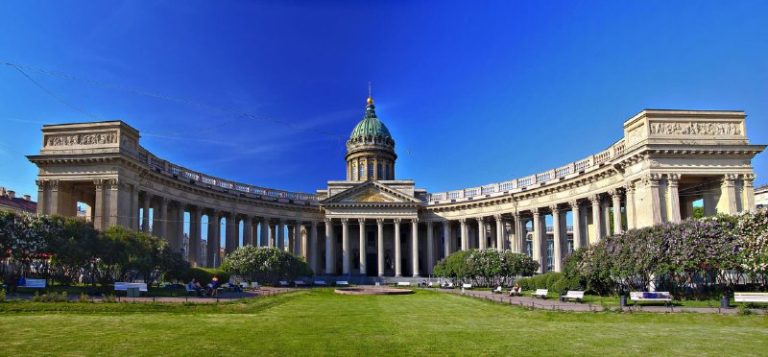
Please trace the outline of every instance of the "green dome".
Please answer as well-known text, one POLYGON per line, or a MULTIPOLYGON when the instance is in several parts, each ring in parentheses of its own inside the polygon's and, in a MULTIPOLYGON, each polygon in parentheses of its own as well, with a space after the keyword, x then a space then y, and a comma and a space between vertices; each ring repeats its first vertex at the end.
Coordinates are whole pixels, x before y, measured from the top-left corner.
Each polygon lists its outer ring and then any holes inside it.
POLYGON ((372 137, 391 138, 391 134, 387 128, 376 116, 375 107, 371 98, 369 98, 365 116, 355 127, 350 135, 350 139, 359 138, 372 137))

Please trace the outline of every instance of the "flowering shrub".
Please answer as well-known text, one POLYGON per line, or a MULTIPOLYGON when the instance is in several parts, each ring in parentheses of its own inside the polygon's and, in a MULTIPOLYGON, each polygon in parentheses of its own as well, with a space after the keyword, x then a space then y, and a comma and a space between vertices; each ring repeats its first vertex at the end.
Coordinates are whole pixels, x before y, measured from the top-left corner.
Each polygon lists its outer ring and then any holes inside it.
POLYGON ((472 282, 478 285, 508 285, 515 276, 531 276, 540 266, 528 256, 510 251, 499 251, 491 249, 485 250, 474 250, 460 251, 453 253, 436 264, 433 271, 436 276, 444 277, 464 281, 472 282))
POLYGON ((307 276, 313 273, 306 262, 300 258, 296 256, 276 248, 266 248, 250 246, 245 246, 237 249, 228 255, 222 263, 221 269, 228 272, 242 276, 250 281, 254 281, 276 283, 280 280, 293 280, 300 276, 307 276))
POLYGON ((591 290, 597 292, 608 292, 623 288, 647 290, 652 282, 662 284, 661 288, 672 290, 676 295, 705 295, 720 291, 730 291, 733 285, 746 282, 764 286, 768 276, 768 214, 765 210, 754 213, 746 213, 739 216, 720 216, 699 220, 687 220, 677 224, 670 223, 628 231, 624 233, 607 237, 600 242, 581 251, 576 251, 565 265, 564 273, 568 277, 576 277, 591 290))

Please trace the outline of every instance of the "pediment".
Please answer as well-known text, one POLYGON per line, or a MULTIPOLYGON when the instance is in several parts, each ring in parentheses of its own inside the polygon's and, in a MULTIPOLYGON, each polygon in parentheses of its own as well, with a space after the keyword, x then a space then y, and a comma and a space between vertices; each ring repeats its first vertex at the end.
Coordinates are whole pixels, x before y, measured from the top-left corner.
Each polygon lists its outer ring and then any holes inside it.
POLYGON ((417 199, 408 196, 399 191, 387 187, 374 181, 369 181, 350 188, 326 199, 321 203, 326 205, 337 204, 345 205, 348 204, 364 204, 368 203, 391 204, 407 204, 411 205, 420 203, 417 199))

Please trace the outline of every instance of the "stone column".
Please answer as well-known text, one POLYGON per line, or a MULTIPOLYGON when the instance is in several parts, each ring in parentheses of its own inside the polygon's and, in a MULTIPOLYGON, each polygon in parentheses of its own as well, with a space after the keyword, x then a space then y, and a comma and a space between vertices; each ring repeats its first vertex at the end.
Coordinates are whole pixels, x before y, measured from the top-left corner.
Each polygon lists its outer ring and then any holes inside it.
POLYGON ((208 237, 207 262, 208 267, 216 267, 218 263, 219 247, 220 222, 218 216, 218 212, 213 211, 208 214, 208 237))
POLYGON ((593 226, 595 234, 594 240, 590 240, 590 243, 595 243, 599 241, 603 238, 602 231, 601 217, 600 200, 599 195, 593 195, 590 199, 591 205, 593 222, 593 226))
POLYGON ((653 225, 663 223, 661 215, 660 193, 659 188, 659 183, 660 175, 656 174, 650 174, 647 178, 648 187, 651 194, 651 198, 652 212, 653 222, 649 225, 653 225))
POLYGON ((303 257, 306 261, 307 257, 306 246, 307 248, 306 240, 306 236, 301 234, 302 226, 302 222, 298 220, 295 222, 293 234, 294 238, 294 244, 292 245, 293 249, 293 254, 303 257))
POLYGON ((679 188, 679 184, 680 174, 667 174, 667 192, 668 210, 667 210, 669 217, 668 217, 670 222, 677 223, 681 222, 681 212, 680 205, 679 188))
POLYGON ((484 218, 483 217, 479 217, 475 220, 477 220, 478 226, 478 248, 481 250, 485 250, 487 247, 487 239, 486 235, 484 218))
POLYGON ((562 271, 561 262, 562 262, 563 252, 562 246, 563 242, 563 233, 561 229, 562 225, 560 210, 557 205, 551 205, 550 208, 552 212, 553 222, 553 241, 554 245, 553 254, 553 269, 556 273, 562 271))
POLYGON ((334 267, 335 263, 333 259, 333 243, 334 239, 333 230, 333 221, 329 218, 325 218, 325 234, 326 238, 325 241, 326 249, 325 253, 326 257, 325 266, 325 273, 329 275, 334 274, 334 267))
POLYGON ((435 263, 434 245, 435 243, 434 241, 433 222, 429 221, 426 221, 427 237, 427 274, 431 276, 433 271, 433 267, 435 263))
POLYGON ((139 212, 139 186, 135 184, 130 186, 131 190, 130 194, 131 196, 131 206, 130 210, 131 214, 130 219, 130 226, 132 230, 137 231, 140 229, 139 212))
POLYGON ((442 223, 443 227, 443 231, 444 253, 444 258, 449 256, 451 253, 451 228, 450 221, 444 221, 442 223))
POLYGON ((48 215, 48 209, 47 205, 48 203, 47 199, 48 193, 48 186, 47 181, 43 180, 36 180, 36 185, 38 186, 37 209, 37 214, 42 215, 48 215))
POLYGON ((145 192, 143 203, 142 229, 143 232, 148 233, 150 232, 149 218, 150 206, 151 196, 150 194, 145 192))
POLYGON ((514 215, 515 233, 513 250, 518 253, 525 253, 525 249, 526 235, 524 221, 521 212, 515 212, 514 215))
POLYGON ((359 272, 362 276, 367 274, 366 263, 366 248, 365 225, 365 219, 363 218, 358 219, 359 227, 359 272))
POLYGON ((315 274, 318 274, 320 270, 318 259, 318 245, 317 226, 317 222, 313 220, 310 225, 311 231, 309 232, 310 240, 311 247, 309 252, 310 260, 310 264, 315 274))
POLYGON ((384 238, 383 227, 384 219, 380 218, 376 219, 377 225, 377 258, 378 276, 383 277, 385 272, 384 259, 384 238))
POLYGON ((231 212, 227 214, 225 222, 226 226, 225 247, 225 254, 228 254, 235 250, 237 246, 238 230, 237 223, 235 213, 231 212))
POLYGON ((738 213, 737 204, 737 199, 735 183, 738 175, 732 174, 726 174, 723 178, 721 186, 721 192, 717 207, 718 213, 723 213, 731 215, 738 213))
POLYGON ((749 212, 756 212, 757 208, 756 207, 754 189, 754 182, 755 174, 744 174, 743 177, 742 202, 743 204, 742 211, 749 212))
POLYGON ((627 227, 628 230, 634 229, 636 225, 635 220, 635 208, 634 210, 635 203, 634 199, 635 195, 635 189, 634 184, 630 182, 625 185, 626 197, 626 205, 627 227))
POLYGON ((576 250, 581 248, 582 244, 581 215, 580 208, 579 204, 577 200, 572 200, 569 204, 572 210, 573 230, 573 249, 576 250))
POLYGON ((496 227, 496 248, 498 251, 502 251, 505 249, 504 238, 504 223, 501 215, 496 215, 494 216, 496 227))
POLYGON ((252 236, 252 232, 253 228, 252 225, 252 220, 250 216, 247 215, 243 217, 243 246, 248 245, 253 245, 252 236))
POLYGON ((309 258, 310 254, 309 249, 309 237, 310 233, 302 221, 297 221, 295 229, 296 241, 296 247, 295 251, 298 256, 302 257, 305 261, 309 263, 309 258), (302 229, 304 231, 302 234, 302 229))
POLYGON ((402 277, 401 256, 402 258, 401 249, 401 240, 400 229, 401 219, 398 218, 394 219, 395 243, 395 277, 402 277))
POLYGON ((416 218, 412 220, 412 233, 411 237, 412 247, 411 257, 412 267, 412 277, 419 277, 419 263, 418 240, 418 219, 416 218))
POLYGON ((277 231, 277 242, 276 246, 278 249, 285 250, 285 223, 284 219, 280 218, 278 222, 277 231))
POLYGON ((462 218, 460 219, 459 220, 460 224, 461 244, 461 250, 469 250, 468 230, 466 222, 466 218, 462 218))
POLYGON ((294 247, 296 239, 295 232, 295 225, 291 225, 287 223, 286 228, 288 232, 287 243, 285 247, 285 251, 292 254, 296 254, 294 247))
POLYGON ((533 214, 533 221, 534 237, 532 243, 532 259, 539 263, 538 273, 543 273, 546 271, 544 266, 543 247, 545 242, 546 228, 542 222, 541 216, 540 209, 537 208, 532 210, 533 214))
POLYGON ((200 248, 201 240, 201 219, 202 213, 200 207, 190 207, 190 228, 188 260, 193 267, 199 265, 200 248))
POLYGON ((265 217, 261 217, 259 221, 260 229, 260 240, 259 245, 262 247, 267 247, 271 246, 269 243, 269 218, 265 217))
POLYGON ((617 189, 613 189, 609 191, 612 201, 613 225, 613 234, 619 234, 623 232, 622 222, 621 203, 621 191, 617 189))
MULTIPOLYGON (((104 192, 108 190, 108 185, 105 180, 101 179, 94 180, 95 192, 95 197, 93 210, 94 212, 94 218, 93 222, 94 226, 97 230, 105 230, 104 223, 106 221, 106 203, 104 199, 104 192)), ((53 185, 51 192, 51 206, 52 208, 48 214, 58 214, 58 181, 53 185)), ((154 218, 153 231, 153 235, 158 236, 155 231, 157 227, 156 225, 158 221, 157 213, 155 213, 154 218)))
POLYGON ((349 222, 348 218, 341 218, 342 226, 342 275, 349 275, 351 270, 350 269, 350 253, 349 230, 349 222))
POLYGON ((173 224, 176 226, 175 232, 176 236, 174 240, 176 241, 175 251, 180 252, 186 256, 187 252, 183 252, 184 242, 184 234, 185 220, 184 222, 185 214, 185 205, 179 201, 178 205, 177 218, 173 224))

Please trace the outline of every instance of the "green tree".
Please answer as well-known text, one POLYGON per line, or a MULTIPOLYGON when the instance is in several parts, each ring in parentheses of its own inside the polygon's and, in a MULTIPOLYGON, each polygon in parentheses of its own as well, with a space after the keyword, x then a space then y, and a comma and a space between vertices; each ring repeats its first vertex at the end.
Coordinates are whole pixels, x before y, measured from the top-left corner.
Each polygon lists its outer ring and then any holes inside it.
POLYGON ((245 246, 237 249, 228 255, 222 263, 221 269, 230 273, 239 275, 251 281, 258 281, 264 283, 276 283, 280 280, 293 280, 301 276, 307 276, 312 275, 312 271, 304 260, 291 254, 275 248, 268 248, 249 246, 245 246))

